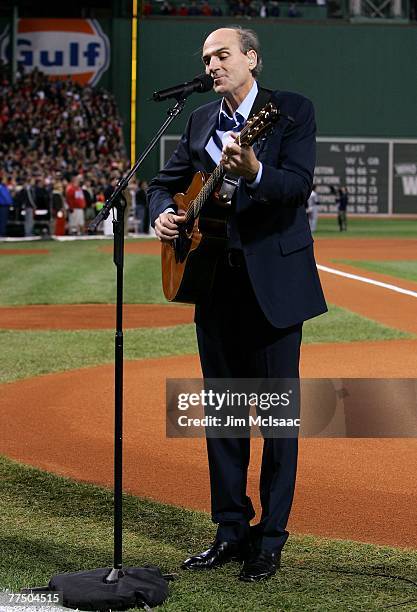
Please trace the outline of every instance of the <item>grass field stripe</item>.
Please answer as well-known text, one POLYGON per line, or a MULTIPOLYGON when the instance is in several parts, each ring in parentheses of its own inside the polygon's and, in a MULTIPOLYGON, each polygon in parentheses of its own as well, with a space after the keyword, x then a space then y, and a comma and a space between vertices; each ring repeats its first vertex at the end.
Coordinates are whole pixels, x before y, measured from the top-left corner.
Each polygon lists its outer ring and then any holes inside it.
POLYGON ((399 287, 395 285, 374 280, 370 278, 361 276, 354 274, 341 271, 336 269, 321 265, 317 265, 317 268, 322 271, 341 276, 355 280, 387 289, 416 298, 417 298, 417 292, 399 287))

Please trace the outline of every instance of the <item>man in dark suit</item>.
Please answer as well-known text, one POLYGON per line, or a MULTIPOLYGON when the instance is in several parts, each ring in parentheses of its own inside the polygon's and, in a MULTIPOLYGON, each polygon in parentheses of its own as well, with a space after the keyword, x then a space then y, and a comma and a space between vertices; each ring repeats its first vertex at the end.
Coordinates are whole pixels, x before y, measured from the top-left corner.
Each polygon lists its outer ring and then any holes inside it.
MULTIPOLYGON (((159 240, 174 240, 184 215, 176 209, 171 196, 187 189, 196 170, 211 171, 221 162, 229 174, 239 178, 232 201, 233 209, 229 224, 229 245, 219 259, 213 288, 209 300, 196 306, 195 318, 202 371, 205 378, 298 378, 302 322, 324 312, 326 308, 316 268, 305 204, 311 191, 315 161, 315 121, 311 102, 299 94, 265 90, 259 87, 256 80, 262 65, 259 42, 254 32, 236 27, 219 29, 210 34, 203 45, 203 58, 206 70, 214 79, 214 89, 223 99, 205 105, 193 112, 178 147, 165 167, 151 183, 148 193, 152 222, 159 240), (269 99, 284 113, 271 134, 253 147, 239 147, 236 131, 242 127, 252 111, 260 109, 269 99)), ((186 560, 182 566, 187 569, 211 569, 236 558, 245 559, 239 576, 242 581, 256 581, 273 575, 280 563, 280 553, 288 537, 286 527, 294 492, 297 457, 297 438, 265 438, 260 481, 262 514, 258 524, 250 528, 249 523, 255 515, 251 501, 245 493, 251 441, 246 438, 207 438, 213 521, 218 524, 215 542, 209 549, 186 560)))

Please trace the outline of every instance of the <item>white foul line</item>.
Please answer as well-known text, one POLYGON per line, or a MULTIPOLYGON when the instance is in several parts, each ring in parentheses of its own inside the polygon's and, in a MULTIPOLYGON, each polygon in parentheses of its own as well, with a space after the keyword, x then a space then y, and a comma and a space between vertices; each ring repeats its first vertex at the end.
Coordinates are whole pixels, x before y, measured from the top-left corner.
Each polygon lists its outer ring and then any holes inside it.
POLYGON ((387 289, 416 298, 417 298, 417 292, 409 290, 390 284, 375 280, 365 277, 345 272, 332 268, 318 264, 317 268, 322 271, 341 276, 355 280, 387 289))

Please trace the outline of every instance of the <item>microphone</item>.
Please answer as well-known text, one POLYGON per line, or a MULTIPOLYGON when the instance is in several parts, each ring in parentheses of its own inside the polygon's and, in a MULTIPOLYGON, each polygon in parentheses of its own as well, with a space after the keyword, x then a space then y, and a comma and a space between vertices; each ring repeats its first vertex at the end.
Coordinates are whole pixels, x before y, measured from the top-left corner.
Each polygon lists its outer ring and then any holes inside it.
POLYGON ((155 101, 160 102, 170 98, 183 98, 189 96, 194 92, 203 93, 210 91, 212 89, 214 81, 210 75, 204 73, 195 77, 192 81, 179 84, 166 89, 154 92, 151 98, 155 101))

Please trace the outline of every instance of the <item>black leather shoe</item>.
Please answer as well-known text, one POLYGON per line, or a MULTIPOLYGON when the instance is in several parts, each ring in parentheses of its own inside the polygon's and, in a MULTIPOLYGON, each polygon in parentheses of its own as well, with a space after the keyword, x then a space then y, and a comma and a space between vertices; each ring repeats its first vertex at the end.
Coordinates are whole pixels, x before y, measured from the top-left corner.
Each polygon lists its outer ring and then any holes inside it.
POLYGON ((253 582, 269 578, 275 574, 280 565, 280 553, 272 553, 265 550, 258 552, 248 560, 244 562, 242 569, 239 576, 240 581, 253 582))
POLYGON ((228 562, 241 559, 243 553, 240 545, 236 542, 224 542, 216 541, 209 549, 197 555, 192 556, 184 561, 182 565, 182 569, 202 570, 208 570, 222 565, 228 562))

